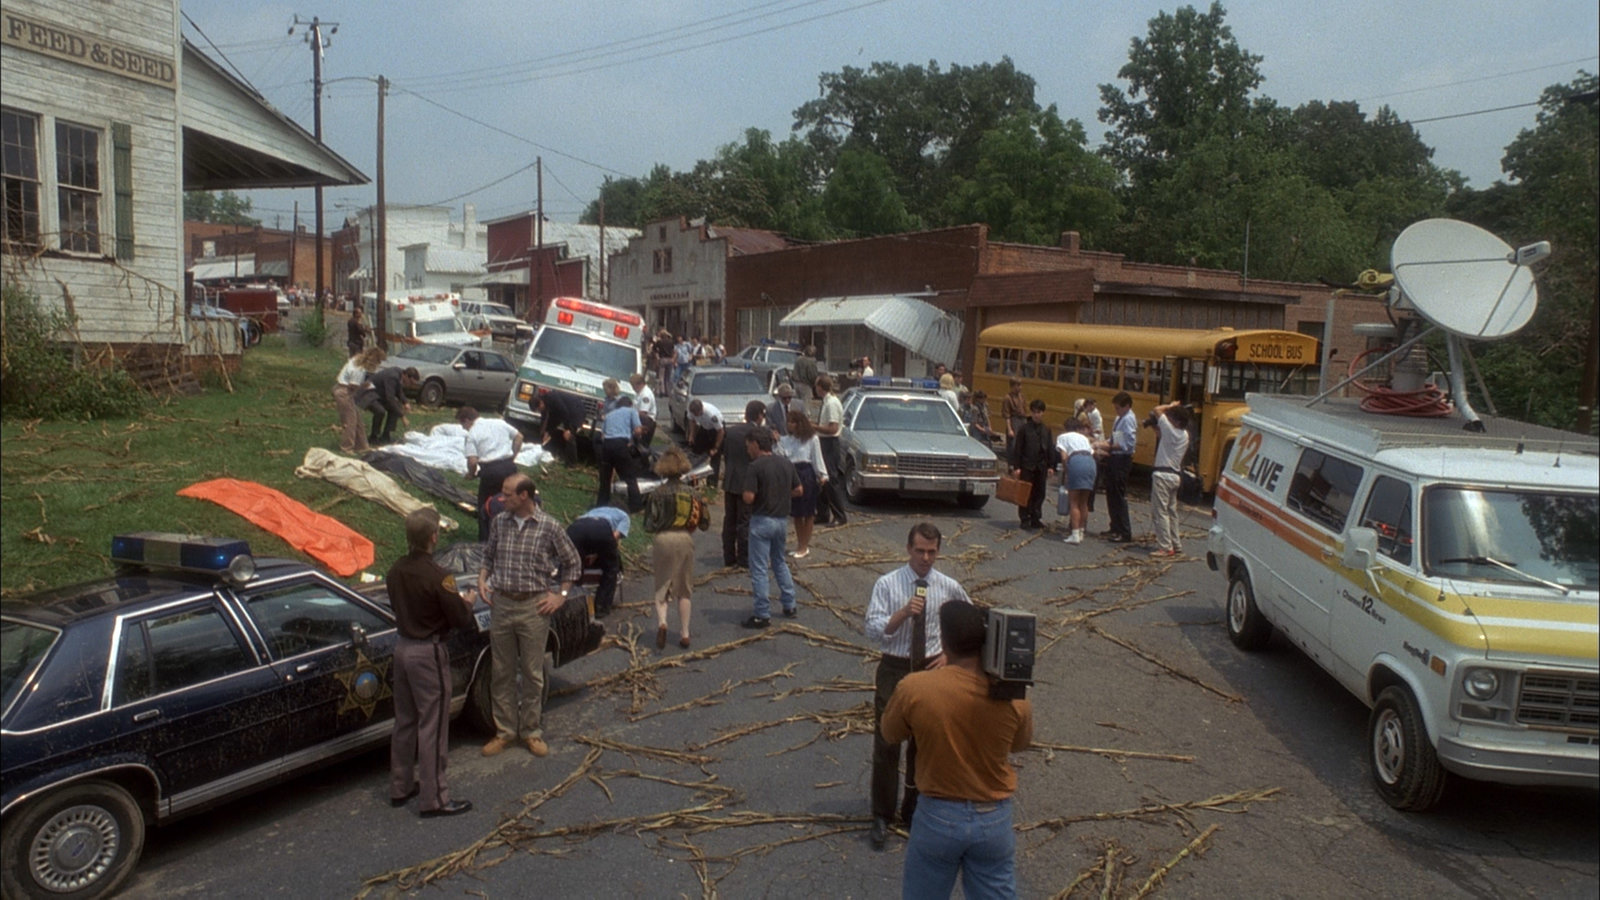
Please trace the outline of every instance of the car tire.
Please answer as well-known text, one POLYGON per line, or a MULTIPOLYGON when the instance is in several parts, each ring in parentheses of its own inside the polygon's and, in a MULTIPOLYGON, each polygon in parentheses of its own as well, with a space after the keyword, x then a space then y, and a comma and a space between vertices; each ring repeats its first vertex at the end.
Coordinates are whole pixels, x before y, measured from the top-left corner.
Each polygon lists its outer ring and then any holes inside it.
POLYGON ((422 385, 419 394, 419 402, 425 407, 438 407, 443 405, 446 397, 445 387, 442 381, 435 379, 430 379, 422 385))
POLYGON ((1447 775, 1428 736, 1420 710, 1410 690, 1402 685, 1391 685, 1380 693, 1369 717, 1369 761, 1374 785, 1379 795, 1394 809, 1423 812, 1435 805, 1443 795, 1447 775))
POLYGON ((847 459, 841 476, 844 482, 847 499, 853 504, 860 506, 868 505, 869 493, 864 487, 856 466, 853 460, 847 459))
POLYGON ((5 824, 2 840, 4 896, 64 898, 70 900, 105 897, 114 893, 136 867, 144 844, 145 820, 139 805, 125 789, 109 782, 91 781, 71 785, 31 802, 5 824))
POLYGON ((990 498, 990 495, 984 494, 970 494, 962 495, 958 500, 959 504, 962 508, 975 511, 984 509, 990 498))
POLYGON ((1254 598, 1253 589, 1249 575, 1242 564, 1231 567, 1227 592, 1225 621, 1230 639, 1236 647, 1248 651, 1259 650, 1266 646, 1271 636, 1272 626, 1261 612, 1254 598))

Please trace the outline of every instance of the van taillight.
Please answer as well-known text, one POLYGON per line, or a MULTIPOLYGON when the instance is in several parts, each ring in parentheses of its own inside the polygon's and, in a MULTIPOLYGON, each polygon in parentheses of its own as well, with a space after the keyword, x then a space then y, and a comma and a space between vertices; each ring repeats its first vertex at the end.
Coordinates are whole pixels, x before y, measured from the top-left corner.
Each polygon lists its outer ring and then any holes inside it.
POLYGON ((616 325, 613 332, 616 337, 620 339, 626 339, 630 333, 630 329, 628 327, 621 325, 616 325))
POLYGON ((572 314, 568 312, 559 312, 557 318, 558 323, 562 325, 572 325, 574 321, 574 318, 572 314))

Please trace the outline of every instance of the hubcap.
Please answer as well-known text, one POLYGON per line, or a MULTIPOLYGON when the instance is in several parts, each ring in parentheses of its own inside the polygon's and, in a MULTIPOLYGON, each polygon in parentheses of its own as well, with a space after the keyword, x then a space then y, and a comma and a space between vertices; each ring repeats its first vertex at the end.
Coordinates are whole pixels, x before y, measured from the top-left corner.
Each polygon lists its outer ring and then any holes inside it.
POLYGON ((66 892, 79 890, 93 883, 106 874, 116 857, 120 843, 120 831, 116 818, 101 806, 79 805, 61 810, 39 829, 30 847, 29 862, 33 877, 42 886, 51 891, 66 892))
POLYGON ((1377 773, 1384 783, 1392 785, 1398 781, 1405 765, 1405 744, 1400 720, 1393 710, 1385 709, 1380 715, 1373 736, 1373 747, 1374 761, 1377 773))
POLYGON ((1235 582, 1230 589, 1228 611, 1230 626, 1235 634, 1242 633, 1247 615, 1247 606, 1243 584, 1239 582, 1235 582))

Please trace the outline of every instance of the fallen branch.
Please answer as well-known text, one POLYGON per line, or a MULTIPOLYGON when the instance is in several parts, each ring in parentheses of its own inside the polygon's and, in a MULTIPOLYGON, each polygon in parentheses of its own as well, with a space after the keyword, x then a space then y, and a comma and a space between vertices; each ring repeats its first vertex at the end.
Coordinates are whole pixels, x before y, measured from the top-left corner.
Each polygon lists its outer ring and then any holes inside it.
POLYGON ((1175 856, 1150 875, 1134 895, 1132 900, 1140 900, 1150 894, 1161 882, 1169 871, 1190 854, 1199 851, 1200 847, 1219 829, 1221 825, 1213 824, 1208 827, 1175 856))
POLYGON ((1145 759, 1189 763, 1195 760, 1194 756, 1125 750, 1110 748, 1100 748, 1038 742, 1033 742, 1028 749, 1035 750, 1070 752, 1100 755, 1118 761, 1126 759, 1145 759))
POLYGON ((1167 813, 1180 814, 1187 810, 1204 809, 1233 813, 1241 813, 1247 810, 1248 803, 1272 799, 1282 788, 1274 788, 1247 790, 1225 795, 1218 795, 1202 800, 1171 804, 1157 804, 1119 811, 1090 813, 1041 820, 1016 826, 1016 832, 1023 833, 1043 828, 1058 831, 1069 825, 1083 822, 1146 818, 1167 813))
POLYGON ((1225 691, 1210 684, 1163 661, 1129 642, 1105 632, 1091 623, 1085 626, 1092 632, 1128 650, 1138 656, 1176 676, 1192 683, 1230 702, 1238 703, 1244 701, 1242 696, 1225 691))

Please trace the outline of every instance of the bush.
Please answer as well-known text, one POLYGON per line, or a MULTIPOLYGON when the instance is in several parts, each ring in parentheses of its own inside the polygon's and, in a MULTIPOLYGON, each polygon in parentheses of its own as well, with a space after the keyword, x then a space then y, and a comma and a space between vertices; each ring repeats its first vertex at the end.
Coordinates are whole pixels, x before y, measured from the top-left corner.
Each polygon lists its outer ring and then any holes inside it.
POLYGON ((298 329, 303 339, 308 346, 315 348, 322 347, 326 342, 329 332, 322 308, 313 306, 298 321, 298 329))
POLYGON ((118 367, 84 366, 75 364, 70 346, 62 341, 74 323, 63 311, 45 309, 33 294, 8 281, 0 289, 0 301, 3 305, 3 328, 0 332, 0 409, 8 416, 15 415, 30 418, 84 420, 132 416, 144 408, 147 398, 125 371, 118 367))

